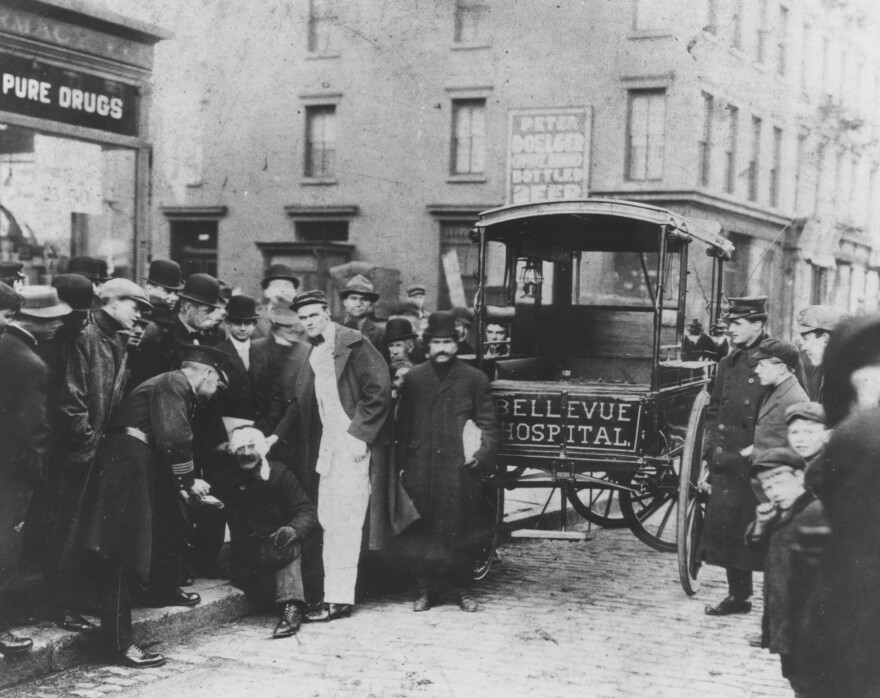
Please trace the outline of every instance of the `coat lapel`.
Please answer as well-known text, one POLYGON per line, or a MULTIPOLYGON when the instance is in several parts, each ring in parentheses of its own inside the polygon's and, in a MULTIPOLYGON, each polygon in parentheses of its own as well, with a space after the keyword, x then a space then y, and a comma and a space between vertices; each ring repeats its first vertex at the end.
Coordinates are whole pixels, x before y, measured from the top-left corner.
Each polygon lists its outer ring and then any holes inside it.
POLYGON ((341 380, 347 362, 352 351, 349 342, 350 336, 348 332, 344 330, 341 326, 337 326, 335 339, 334 354, 334 358, 337 381, 341 380))
POLYGON ((243 363, 231 340, 227 339, 221 346, 223 351, 229 356, 228 363, 244 377, 248 377, 248 372, 243 363))

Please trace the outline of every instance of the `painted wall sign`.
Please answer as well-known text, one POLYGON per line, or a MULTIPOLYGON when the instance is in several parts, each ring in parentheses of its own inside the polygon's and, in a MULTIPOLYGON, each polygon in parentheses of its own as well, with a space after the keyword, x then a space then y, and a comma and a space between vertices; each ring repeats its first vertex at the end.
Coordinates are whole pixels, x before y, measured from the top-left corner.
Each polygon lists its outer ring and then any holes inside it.
POLYGON ((95 75, 64 69, 57 66, 7 53, 0 53, 0 110, 28 116, 130 136, 138 136, 138 91, 135 86, 102 78, 95 75))
POLYGON ((587 198, 589 191, 591 110, 587 108, 567 108, 565 109, 520 110, 510 112, 509 123, 507 185, 507 203, 524 204, 565 199, 587 198))

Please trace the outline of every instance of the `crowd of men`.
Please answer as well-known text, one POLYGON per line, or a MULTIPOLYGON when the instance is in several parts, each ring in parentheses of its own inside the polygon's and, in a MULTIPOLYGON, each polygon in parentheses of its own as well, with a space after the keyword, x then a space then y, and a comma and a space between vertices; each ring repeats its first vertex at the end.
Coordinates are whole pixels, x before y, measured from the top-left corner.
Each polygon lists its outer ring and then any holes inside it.
MULTIPOLYGON (((406 302, 391 306, 388 323, 379 323, 371 311, 379 296, 366 276, 352 276, 339 294, 345 315, 334 320, 324 291, 300 289, 294 270, 282 264, 271 265, 262 281, 263 302, 237 293, 211 275, 195 273, 184 280, 175 261, 154 260, 142 285, 109 276, 96 259, 78 257, 47 286, 22 284, 21 265, 0 264, 0 491, 0 652, 7 656, 28 652, 33 640, 13 633, 16 583, 24 569, 42 571, 48 616, 65 630, 100 634, 114 661, 137 668, 161 666, 165 657, 140 646, 132 635, 133 606, 197 606, 200 596, 186 590, 195 577, 228 577, 256 603, 277 611, 274 639, 295 635, 303 622, 331 621, 352 615, 362 551, 382 549, 395 540, 420 584, 413 610, 425 611, 446 595, 470 613, 478 608, 468 589, 481 520, 483 479, 493 468, 498 432, 487 377, 458 359, 472 322, 472 313, 427 312, 423 285, 409 287, 406 302), (229 530, 228 557, 221 553, 229 530), (87 616, 100 617, 98 629, 87 616)), ((505 352, 506 338, 498 335, 486 342, 487 351, 505 352)))

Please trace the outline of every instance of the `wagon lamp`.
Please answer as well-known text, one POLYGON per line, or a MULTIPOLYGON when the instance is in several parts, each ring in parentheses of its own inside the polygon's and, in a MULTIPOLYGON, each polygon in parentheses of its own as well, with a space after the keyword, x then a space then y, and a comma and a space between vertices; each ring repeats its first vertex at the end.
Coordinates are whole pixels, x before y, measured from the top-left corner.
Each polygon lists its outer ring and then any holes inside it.
POLYGON ((527 258, 523 269, 520 276, 520 281, 523 293, 527 297, 536 297, 540 292, 543 282, 543 276, 540 261, 532 258, 527 258))

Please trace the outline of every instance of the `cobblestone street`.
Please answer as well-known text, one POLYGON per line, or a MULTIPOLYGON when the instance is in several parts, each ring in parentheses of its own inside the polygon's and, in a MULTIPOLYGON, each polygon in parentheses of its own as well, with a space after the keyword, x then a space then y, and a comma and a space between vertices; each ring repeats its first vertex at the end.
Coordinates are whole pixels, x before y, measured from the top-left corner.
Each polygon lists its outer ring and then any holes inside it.
POLYGON ((222 696, 463 696, 791 696, 776 657, 748 645, 747 637, 758 632, 761 607, 758 599, 751 615, 716 618, 705 617, 702 606, 724 594, 723 571, 713 568, 704 569, 702 591, 689 599, 678 584, 675 556, 652 551, 625 530, 594 529, 595 539, 585 543, 554 541, 519 541, 501 548, 502 561, 476 591, 481 612, 467 615, 450 603, 417 615, 411 611, 411 593, 387 594, 361 604, 351 619, 303 627, 297 638, 270 640, 275 617, 255 616, 195 635, 180 644, 160 646, 170 659, 164 668, 140 671, 120 667, 86 666, 1 692, 0 698, 53 698, 70 695, 91 698, 107 695, 218 698, 222 696))

